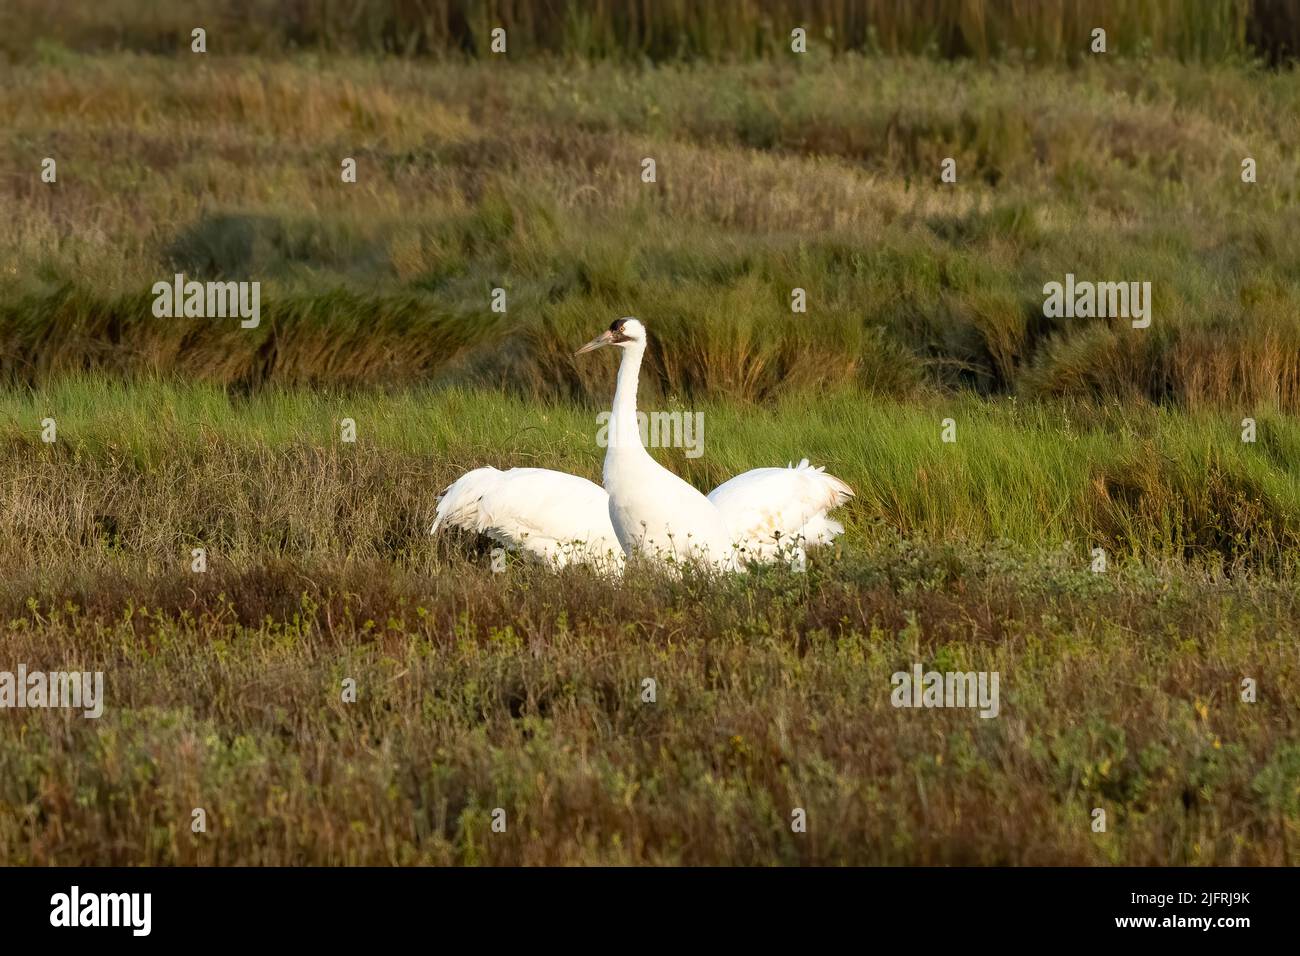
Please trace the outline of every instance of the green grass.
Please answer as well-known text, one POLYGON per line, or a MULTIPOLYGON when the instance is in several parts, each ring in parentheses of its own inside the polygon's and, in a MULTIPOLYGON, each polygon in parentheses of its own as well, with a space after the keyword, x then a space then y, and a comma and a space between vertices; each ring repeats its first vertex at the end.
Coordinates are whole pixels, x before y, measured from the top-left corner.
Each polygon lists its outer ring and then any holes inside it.
MULTIPOLYGON (((437 492, 466 469, 480 465, 553 467, 600 481, 599 407, 525 401, 508 393, 463 388, 396 392, 267 391, 239 399, 213 386, 66 378, 48 389, 0 394, 0 439, 11 462, 12 479, 0 494, 0 507, 15 525, 0 549, 16 569, 34 559, 88 563, 111 556, 165 566, 199 542, 240 563, 274 555, 409 560, 426 569, 433 548, 425 538, 437 492), (357 444, 341 443, 340 423, 347 417, 356 422, 357 444), (42 422, 50 416, 57 422, 58 442, 41 442, 42 422), (105 524, 117 530, 107 539, 96 530, 105 524)), ((810 458, 848 482, 858 494, 846 513, 853 538, 870 537, 878 527, 910 538, 1055 546, 1071 542, 1082 562, 1093 547, 1106 547, 1113 557, 1176 557, 1240 567, 1289 567, 1300 535, 1300 430, 1293 418, 1261 414, 1255 443, 1242 442, 1240 421, 1224 414, 939 396, 907 403, 860 392, 844 391, 784 400, 764 409, 719 401, 689 408, 704 415, 703 455, 689 459, 682 448, 657 450, 662 460, 706 491, 742 470, 810 458), (941 441, 944 419, 956 422, 956 442, 941 441)), ((612 389, 613 363, 602 355, 581 360, 612 389)))

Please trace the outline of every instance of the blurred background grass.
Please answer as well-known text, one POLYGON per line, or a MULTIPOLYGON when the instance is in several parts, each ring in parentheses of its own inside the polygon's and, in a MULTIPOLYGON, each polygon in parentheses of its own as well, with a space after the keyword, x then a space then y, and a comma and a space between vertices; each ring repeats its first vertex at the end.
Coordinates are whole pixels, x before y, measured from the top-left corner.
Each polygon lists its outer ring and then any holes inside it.
POLYGON ((1188 65, 1169 60, 1109 60, 1068 68, 872 57, 661 66, 333 59, 113 55, 0 66, 0 144, 7 157, 0 193, 11 223, 0 239, 0 381, 35 385, 69 371, 184 376, 242 389, 274 385, 480 384, 529 396, 607 403, 609 382, 598 363, 573 363, 568 353, 614 316, 637 314, 653 331, 645 398, 766 400, 812 388, 849 386, 901 397, 932 390, 1295 411, 1300 392, 1300 73, 1248 65, 1188 65), (263 325, 153 317, 150 287, 181 270, 190 278, 261 280, 263 325), (1125 319, 1049 319, 1043 315, 1043 284, 1072 272, 1082 279, 1152 281, 1153 326, 1135 331, 1125 319), (40 162, 52 154, 60 164, 57 184, 39 182, 40 162), (943 158, 956 159, 958 183, 937 182, 943 158), (807 290, 808 314, 791 314, 792 288, 807 290), (359 182, 341 183, 342 158, 357 159, 359 182), (641 183, 640 161, 656 158, 658 183, 641 183), (490 311, 492 288, 506 289, 508 314, 490 311), (1241 182, 1241 160, 1258 162, 1258 183, 1241 182))
POLYGON ((425 57, 481 56, 489 51, 492 28, 505 27, 511 55, 664 60, 761 58, 787 54, 791 28, 804 27, 811 44, 830 52, 1016 59, 1039 62, 1076 62, 1085 56, 1084 38, 1098 25, 1108 30, 1110 51, 1126 55, 1155 54, 1199 62, 1256 55, 1277 62, 1296 55, 1300 39, 1295 0, 719 0, 703 4, 680 0, 175 0, 162 6, 145 0, 104 0, 90 5, 71 0, 11 0, 0 13, 0 52, 11 58, 27 58, 36 50, 63 47, 85 52, 120 50, 167 53, 187 44, 192 27, 202 26, 213 35, 213 51, 264 55, 304 50, 425 57))

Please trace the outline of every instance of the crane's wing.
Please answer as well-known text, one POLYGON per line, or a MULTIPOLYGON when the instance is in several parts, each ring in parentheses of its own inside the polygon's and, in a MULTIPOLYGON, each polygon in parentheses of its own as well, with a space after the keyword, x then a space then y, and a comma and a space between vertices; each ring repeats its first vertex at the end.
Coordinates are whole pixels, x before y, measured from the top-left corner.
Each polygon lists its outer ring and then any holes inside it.
POLYGON ((773 560, 787 548, 829 543, 843 531, 843 525, 827 516, 828 512, 845 503, 854 493, 846 483, 803 459, 797 466, 757 468, 732 478, 712 491, 708 497, 721 511, 735 540, 750 559, 773 560))
POLYGON ((587 479, 553 470, 533 468, 514 468, 503 471, 487 466, 470 471, 449 486, 438 499, 435 519, 430 530, 434 535, 444 525, 486 535, 505 546, 564 564, 577 560, 622 559, 622 553, 609 518, 607 492, 587 479))

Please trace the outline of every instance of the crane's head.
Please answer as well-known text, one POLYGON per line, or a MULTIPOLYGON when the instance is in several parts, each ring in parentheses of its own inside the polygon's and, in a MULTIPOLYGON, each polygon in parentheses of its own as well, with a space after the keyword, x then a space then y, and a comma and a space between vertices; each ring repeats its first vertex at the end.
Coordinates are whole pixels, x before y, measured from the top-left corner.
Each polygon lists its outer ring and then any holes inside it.
POLYGON ((614 321, 609 328, 575 352, 575 355, 580 355, 607 345, 612 345, 624 348, 634 345, 644 346, 646 342, 646 330, 640 321, 633 317, 624 317, 614 321))

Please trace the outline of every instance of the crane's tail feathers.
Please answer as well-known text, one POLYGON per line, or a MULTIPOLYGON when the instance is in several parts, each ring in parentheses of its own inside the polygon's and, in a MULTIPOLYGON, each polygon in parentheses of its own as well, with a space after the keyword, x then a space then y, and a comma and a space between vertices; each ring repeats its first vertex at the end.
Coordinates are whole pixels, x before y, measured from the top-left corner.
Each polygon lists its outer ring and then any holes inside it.
POLYGON ((446 488, 437 499, 435 518, 429 532, 434 536, 443 525, 474 532, 482 530, 482 524, 479 503, 485 493, 491 490, 502 473, 498 469, 488 466, 469 471, 446 488))
MULTIPOLYGON (((855 497, 855 493, 847 483, 832 475, 826 474, 824 466, 811 466, 808 458, 803 458, 798 466, 790 465, 794 470, 807 473, 817 481, 827 497, 827 502, 825 510, 829 511, 844 504, 848 499, 855 497)), ((842 528, 836 533, 842 533, 842 528)))

